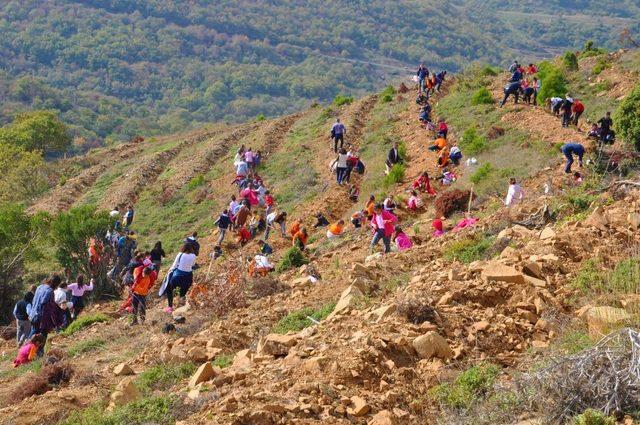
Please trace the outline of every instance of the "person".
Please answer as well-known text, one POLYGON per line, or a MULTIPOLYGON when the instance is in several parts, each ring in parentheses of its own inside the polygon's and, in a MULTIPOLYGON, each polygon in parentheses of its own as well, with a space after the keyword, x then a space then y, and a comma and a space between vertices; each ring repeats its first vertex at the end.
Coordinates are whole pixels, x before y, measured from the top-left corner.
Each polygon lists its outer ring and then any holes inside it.
POLYGON ((398 142, 394 142, 392 148, 389 150, 385 164, 386 165, 386 169, 385 173, 388 174, 393 166, 402 162, 402 158, 400 156, 399 150, 399 146, 398 142))
POLYGON ((233 163, 235 167, 236 166, 240 163, 240 162, 244 160, 244 152, 245 148, 244 143, 237 151, 234 157, 233 163))
POLYGON ((13 363, 14 368, 32 362, 44 348, 47 339, 40 334, 34 334, 29 340, 29 342, 22 346, 18 351, 16 358, 13 363))
POLYGON ((508 192, 505 201, 505 206, 509 207, 514 205, 520 202, 524 197, 524 192, 521 186, 517 184, 516 178, 510 178, 508 192))
POLYGON ((429 71, 427 67, 422 63, 421 63, 418 68, 416 74, 418 78, 419 88, 419 92, 422 93, 425 89, 425 82, 429 75, 429 71))
POLYGON ((573 181, 575 185, 579 185, 583 182, 583 178, 580 172, 576 171, 573 176, 573 181))
POLYGON ((255 237, 256 234, 263 223, 264 223, 264 219, 260 212, 256 211, 254 211, 253 215, 252 215, 248 225, 249 232, 252 238, 255 237))
POLYGON ((334 162, 335 162, 336 166, 336 176, 338 185, 342 186, 342 185, 345 180, 348 166, 347 162, 348 158, 346 150, 344 148, 340 148, 338 155, 334 162))
POLYGON ((15 304, 13 311, 13 315, 16 321, 16 338, 18 347, 22 346, 27 340, 31 332, 31 323, 29 320, 29 312, 31 311, 34 295, 30 290, 24 294, 22 299, 15 304))
POLYGON ((374 195, 372 194, 367 202, 365 206, 366 215, 368 220, 371 220, 373 216, 376 203, 376 199, 374 195))
POLYGON ((115 206, 113 210, 109 213, 110 218, 115 221, 114 222, 114 229, 116 229, 116 230, 120 228, 120 219, 121 219, 120 215, 119 206, 115 206))
POLYGON ((416 99, 416 104, 421 105, 419 106, 424 106, 428 104, 428 98, 423 92, 419 92, 419 93, 416 99))
POLYGON ((583 104, 581 103, 579 99, 575 99, 575 100, 572 107, 572 113, 571 122, 573 125, 578 126, 580 116, 583 114, 584 110, 585 109, 583 104))
POLYGON ((193 247, 192 252, 197 256, 199 255, 200 247, 200 245, 197 239, 198 235, 198 233, 194 231, 191 235, 186 238, 185 237, 184 243, 187 244, 191 245, 193 247))
POLYGON ((43 344, 38 351, 38 356, 44 355, 44 346, 46 342, 48 334, 62 324, 60 316, 58 314, 54 296, 54 292, 61 282, 61 277, 57 274, 53 274, 48 278, 37 288, 35 292, 31 310, 29 314, 29 319, 32 325, 31 335, 41 334, 44 340, 43 344))
POLYGON ((433 145, 429 146, 428 149, 429 151, 438 152, 439 152, 447 146, 447 142, 445 138, 443 137, 439 137, 434 140, 434 141, 433 145))
POLYGON ((503 91, 504 93, 504 97, 500 104, 500 107, 503 107, 510 96, 514 96, 516 105, 518 103, 521 90, 520 82, 519 81, 511 82, 505 86, 503 91))
POLYGON ((445 80, 447 73, 448 72, 444 70, 435 75, 436 81, 435 90, 439 92, 440 92, 441 88, 442 85, 445 80))
POLYGON ((568 127, 571 122, 573 104, 574 100, 568 92, 561 106, 562 116, 562 127, 568 127))
POLYGON ((420 122, 424 125, 425 125, 431 121, 430 116, 431 111, 431 107, 427 102, 420 110, 419 117, 418 117, 420 122))
POLYGON ((58 307, 57 313, 60 317, 62 323, 59 329, 64 329, 70 324, 71 320, 71 315, 70 310, 73 306, 72 303, 68 302, 67 297, 68 286, 66 282, 61 282, 59 286, 55 289, 54 294, 54 298, 55 302, 58 307))
POLYGON ((437 157, 436 165, 440 168, 444 168, 448 166, 450 162, 450 155, 449 150, 447 146, 445 146, 438 154, 438 159, 437 157))
POLYGON ((253 152, 251 147, 250 146, 244 154, 244 159, 247 164, 247 165, 250 170, 254 170, 255 169, 254 158, 254 152, 253 152))
POLYGON ((262 155, 261 150, 257 150, 255 154, 253 159, 254 171, 258 169, 261 163, 262 157, 262 155))
POLYGON ((397 250, 400 252, 410 249, 413 245, 411 240, 402 230, 399 226, 395 226, 395 234, 393 240, 395 242, 397 250))
POLYGON ((250 211, 247 205, 247 201, 243 200, 240 204, 240 207, 236 211, 234 215, 234 225, 236 228, 244 226, 247 221, 248 217, 249 217, 250 211))
POLYGON ((320 212, 319 212, 315 214, 316 222, 313 227, 316 228, 329 226, 329 223, 325 216, 320 212))
POLYGON ((526 104, 530 104, 536 100, 533 98, 535 90, 534 89, 531 85, 527 79, 523 79, 521 85, 521 91, 523 96, 523 100, 526 104))
POLYGON ((273 253, 273 249, 268 243, 261 239, 257 241, 260 248, 260 253, 265 256, 267 256, 273 253))
POLYGON ((376 204, 374 208, 374 214, 370 224, 374 230, 374 235, 371 243, 370 250, 372 253, 374 248, 381 239, 384 245, 384 253, 390 253, 390 239, 395 229, 395 224, 397 221, 397 217, 391 213, 384 210, 382 204, 376 204))
POLYGON ((397 204, 395 203, 393 195, 389 194, 384 200, 382 205, 383 205, 384 210, 391 213, 394 213, 395 208, 397 208, 397 204))
POLYGON ((593 123, 591 129, 588 131, 587 136, 590 138, 596 139, 600 139, 601 130, 600 129, 597 123, 593 123))
POLYGON ((243 156, 239 161, 236 166, 236 179, 234 182, 241 180, 247 177, 249 173, 249 170, 248 165, 245 161, 243 156))
POLYGON ((515 61, 509 66, 508 71, 508 72, 512 73, 519 69, 520 65, 517 60, 513 60, 515 61))
POLYGON ((448 127, 444 119, 440 118, 438 121, 438 128, 437 137, 440 137, 445 139, 446 141, 448 134, 448 127))
POLYGON ((415 190, 420 190, 432 196, 436 194, 435 190, 432 189, 430 185, 430 179, 427 171, 424 171, 417 180, 413 181, 412 188, 415 190))
POLYGON ((541 88, 541 81, 536 77, 534 77, 531 86, 533 89, 533 105, 537 107, 537 100, 538 94, 541 88))
POLYGON ((413 190, 411 193, 411 197, 408 199, 407 204, 407 208, 410 210, 415 211, 422 207, 423 203, 421 199, 418 195, 417 191, 413 190))
POLYGON ((211 256, 212 255, 213 260, 215 260, 223 255, 222 247, 219 245, 214 246, 211 256))
POLYGON ((214 223, 218 228, 219 236, 217 241, 217 245, 221 245, 225 237, 226 233, 229 228, 231 224, 231 220, 227 209, 225 209, 218 217, 214 223))
MULTIPOLYGON (((180 301, 186 302, 186 295, 193 282, 193 271, 197 257, 194 252, 194 245, 185 243, 181 246, 179 254, 176 257, 170 269, 170 278, 166 292, 167 296, 168 306, 164 311, 170 313, 174 311, 174 289, 179 289, 180 301)), ((180 304, 179 301, 176 306, 180 304)))
POLYGON ((68 285, 68 289, 71 293, 72 297, 71 300, 73 313, 71 318, 74 320, 78 317, 85 307, 84 296, 86 292, 93 291, 94 287, 95 281, 94 279, 90 279, 88 286, 84 284, 84 276, 80 274, 76 278, 76 282, 72 283, 68 285))
POLYGON ((560 115, 560 110, 562 106, 564 100, 560 97, 550 97, 552 98, 548 99, 550 109, 553 114, 557 117, 560 115))
POLYGON ((343 148, 344 138, 346 134, 346 128, 339 118, 337 118, 331 129, 331 137, 334 141, 334 152, 338 154, 338 141, 340 141, 340 148, 343 148))
POLYGON ((275 211, 266 215, 265 232, 263 238, 265 241, 268 240, 271 228, 275 226, 276 223, 280 225, 281 229, 281 233, 283 237, 286 237, 286 230, 285 226, 286 220, 286 212, 278 213, 275 211))
POLYGON ((157 272, 149 267, 141 266, 136 269, 134 273, 134 282, 131 289, 132 293, 133 320, 130 324, 134 325, 138 324, 138 318, 143 325, 146 317, 146 297, 157 278, 157 272))
POLYGON ((612 125, 613 127, 613 122, 611 118, 611 112, 606 112, 605 116, 598 121, 598 123, 600 127, 600 135, 603 140, 611 131, 612 125))
POLYGON ((354 185, 349 185, 348 196, 350 201, 357 203, 359 198, 360 190, 357 184, 352 184, 354 185))
POLYGON ((131 225, 133 221, 134 217, 134 211, 133 206, 129 205, 126 212, 124 216, 124 220, 125 228, 129 228, 131 225))
POLYGON ((159 272, 162 264, 162 259, 166 257, 166 253, 163 249, 161 241, 157 241, 154 246, 150 253, 150 259, 155 266, 155 270, 159 272))
POLYGON ((513 73, 512 74, 509 80, 509 83, 514 83, 519 82, 523 79, 523 75, 522 68, 519 66, 512 71, 509 71, 513 73))
POLYGON ((305 248, 308 240, 308 236, 306 228, 302 228, 294 234, 292 242, 293 242, 293 246, 297 246, 303 252, 305 248))
POLYGON ((338 237, 342 235, 344 228, 344 220, 340 219, 339 221, 329 226, 326 234, 329 239, 338 237))
POLYGON ((434 230, 433 234, 432 235, 434 238, 443 236, 444 234, 443 226, 443 222, 442 220, 437 218, 432 221, 432 226, 434 230))
POLYGON ((351 217, 351 222, 354 226, 354 228, 361 228, 366 220, 366 210, 357 210, 351 217))
POLYGON ((530 63, 527 68, 526 72, 528 75, 532 75, 537 73, 538 71, 538 69, 535 64, 531 63, 530 63))
POLYGON ((582 167, 583 163, 583 156, 585 151, 583 145, 573 142, 569 142, 562 146, 561 150, 567 161, 565 167, 564 172, 568 174, 571 173, 571 167, 574 161, 573 156, 574 154, 578 156, 579 166, 582 167))
POLYGON ((251 233, 247 228, 246 226, 242 226, 236 229, 237 238, 238 238, 237 242, 242 246, 243 246, 248 243, 251 239, 251 233))
POLYGON ((266 190, 264 196, 264 203, 266 207, 265 212, 266 215, 270 214, 273 209, 275 205, 275 200, 273 196, 271 194, 269 190, 266 190))
POLYGON ((460 165, 461 160, 463 155, 460 149, 454 141, 453 145, 450 150, 449 154, 449 158, 453 164, 457 166, 460 165))

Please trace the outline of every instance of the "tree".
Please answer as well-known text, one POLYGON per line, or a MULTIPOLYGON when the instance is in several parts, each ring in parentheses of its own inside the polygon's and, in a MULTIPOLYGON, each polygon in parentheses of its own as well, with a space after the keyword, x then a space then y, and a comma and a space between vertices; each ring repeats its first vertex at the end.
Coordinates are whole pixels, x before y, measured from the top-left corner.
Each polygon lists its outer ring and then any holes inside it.
POLYGON ((562 58, 563 62, 564 65, 567 70, 578 70, 579 66, 577 57, 575 53, 571 51, 566 51, 562 58))
POLYGON ((614 125, 617 133, 626 143, 634 146, 636 150, 640 151, 640 85, 637 85, 632 91, 619 105, 613 115, 614 125))
POLYGON ((33 111, 20 114, 16 116, 12 123, 4 127, 0 128, 0 142, 11 145, 21 147, 28 151, 39 150, 45 152, 62 152, 67 150, 71 144, 71 138, 68 132, 66 125, 60 121, 55 113, 48 111, 33 111))
POLYGON ((0 143, 0 175, 0 202, 19 202, 28 201, 41 194, 49 188, 48 167, 39 152, 26 151, 19 147, 0 143))
POLYGON ((547 98, 556 97, 561 97, 565 95, 567 91, 567 82, 562 69, 549 62, 544 61, 540 63, 538 76, 540 79, 542 86, 538 94, 538 101, 543 104, 547 98))

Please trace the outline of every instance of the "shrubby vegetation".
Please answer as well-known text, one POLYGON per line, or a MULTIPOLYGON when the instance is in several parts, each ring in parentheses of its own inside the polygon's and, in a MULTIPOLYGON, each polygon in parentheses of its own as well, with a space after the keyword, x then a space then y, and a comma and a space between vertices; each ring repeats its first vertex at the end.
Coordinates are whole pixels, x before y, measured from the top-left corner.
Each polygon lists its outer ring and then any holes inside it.
POLYGON ((634 88, 632 92, 625 97, 616 110, 613 116, 614 123, 618 136, 622 138, 627 144, 634 146, 636 150, 640 150, 640 84, 634 88))

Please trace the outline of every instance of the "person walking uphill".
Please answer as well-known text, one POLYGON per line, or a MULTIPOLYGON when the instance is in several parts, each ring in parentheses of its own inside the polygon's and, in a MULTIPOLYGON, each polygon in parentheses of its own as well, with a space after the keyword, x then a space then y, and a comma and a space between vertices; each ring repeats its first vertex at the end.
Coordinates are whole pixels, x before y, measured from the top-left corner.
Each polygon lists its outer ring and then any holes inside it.
POLYGON ((565 167, 564 172, 568 174, 571 173, 571 167, 574 161, 573 156, 574 154, 578 156, 579 166, 582 167, 583 163, 583 158, 585 150, 583 145, 574 142, 570 142, 562 146, 561 150, 563 154, 567 160, 565 167))
POLYGON ((335 161, 336 167, 336 177, 338 185, 342 186, 342 184, 346 181, 348 166, 348 158, 347 151, 343 148, 341 148, 335 161))
POLYGON ((138 316, 140 320, 140 323, 144 323, 146 316, 146 297, 157 278, 157 272, 150 267, 140 266, 134 272, 134 282, 131 289, 132 294, 133 319, 131 324, 134 325, 138 324, 138 316))
POLYGON ((193 250, 194 250, 193 244, 183 244, 170 269, 171 276, 166 291, 168 306, 164 311, 170 313, 174 311, 174 290, 179 288, 180 300, 186 304, 186 295, 193 282, 193 271, 197 257, 193 250))
POLYGON ((161 241, 157 241, 153 248, 150 252, 150 258, 155 266, 155 270, 159 272, 162 264, 162 259, 166 257, 166 253, 163 249, 161 241))
POLYGON ((340 148, 343 148, 344 138, 346 134, 346 127, 341 123, 339 118, 337 118, 331 129, 331 137, 334 141, 334 153, 338 153, 338 141, 340 141, 340 148))
POLYGON ((48 334, 57 328, 62 325, 62 319, 58 312, 58 307, 55 302, 54 293, 55 289, 60 285, 61 279, 59 275, 53 274, 48 278, 36 289, 29 318, 32 324, 31 335, 41 334, 43 338, 43 344, 38 350, 38 356, 44 355, 44 348, 48 334))
POLYGON ((397 217, 389 212, 384 210, 382 204, 376 204, 374 208, 374 213, 371 221, 371 225, 374 230, 374 235, 371 243, 370 250, 372 253, 374 248, 382 238, 384 246, 384 252, 389 253, 391 249, 390 246, 390 240, 395 230, 395 224, 397 221, 397 217))
POLYGON ((419 88, 419 92, 421 93, 424 91, 425 87, 425 82, 429 75, 429 71, 427 67, 422 63, 421 63, 418 68, 416 74, 418 78, 419 88))
POLYGON ((31 311, 34 294, 31 292, 27 292, 22 299, 15 304, 13 311, 14 318, 16 319, 16 338, 18 347, 22 346, 28 339, 31 331, 31 323, 29 320, 29 312, 31 311))
POLYGON ((226 208, 219 216, 214 223, 214 224, 218 226, 219 235, 217 243, 218 246, 221 246, 224 239, 227 231, 231 225, 231 220, 228 214, 228 210, 226 208))
POLYGON ((89 285, 84 284, 84 275, 77 275, 76 282, 69 285, 67 289, 71 291, 72 297, 71 301, 73 306, 73 312, 72 319, 76 319, 80 314, 85 307, 84 300, 84 294, 93 290, 94 288, 94 279, 90 279, 89 285))
POLYGON ((561 105, 562 117, 562 127, 567 127, 570 125, 573 111, 573 107, 574 101, 570 94, 567 94, 564 100, 561 105))

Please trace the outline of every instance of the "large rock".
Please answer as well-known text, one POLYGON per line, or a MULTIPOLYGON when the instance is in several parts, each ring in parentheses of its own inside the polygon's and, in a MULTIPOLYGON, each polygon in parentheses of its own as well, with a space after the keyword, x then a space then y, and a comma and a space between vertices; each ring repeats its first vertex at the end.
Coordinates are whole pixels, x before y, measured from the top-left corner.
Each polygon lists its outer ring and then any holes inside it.
POLYGON ((195 388, 199 384, 207 381, 215 377, 217 373, 209 361, 200 366, 192 376, 189 381, 188 386, 191 388, 195 388))
POLYGON ((553 229, 549 227, 545 227, 541 232, 539 236, 540 240, 550 240, 556 237, 556 233, 553 229))
POLYGON ((594 307, 589 309, 586 314, 588 327, 590 336, 594 338, 599 338, 624 325, 632 316, 623 309, 607 306, 603 306, 601 307, 594 307))
POLYGON ((429 359, 433 357, 437 357, 443 359, 449 359, 453 356, 453 352, 446 340, 435 331, 430 331, 425 334, 418 337, 413 340, 412 345, 420 357, 425 359, 429 359))
POLYGON ((115 391, 111 394, 109 403, 108 410, 113 410, 115 407, 124 405, 131 402, 136 401, 142 398, 141 394, 134 383, 133 378, 126 378, 117 385, 115 391))
POLYGON ((288 353, 290 348, 297 344, 297 336, 293 335, 289 335, 269 334, 260 339, 257 349, 257 353, 263 355, 269 355, 277 357, 286 356, 288 353))
POLYGON ((388 410, 382 410, 377 413, 373 416, 372 420, 368 422, 368 425, 394 425, 398 424, 396 416, 388 410))
POLYGON ((207 360, 208 360, 207 352, 206 352, 204 348, 197 346, 193 347, 191 347, 187 352, 187 357, 195 362, 203 362, 207 360))
POLYGON ((640 214, 635 212, 634 212, 627 214, 627 221, 633 230, 638 230, 640 227, 640 214))
POLYGON ((536 262, 530 261, 529 261, 523 264, 523 274, 528 275, 539 279, 543 279, 544 277, 542 268, 540 264, 536 262))
POLYGON ((383 306, 368 313, 365 318, 369 320, 373 320, 377 323, 383 321, 390 316, 396 311, 396 304, 388 304, 390 305, 383 306))
POLYGON ((366 415, 371 410, 371 406, 362 397, 356 396, 351 397, 351 402, 354 406, 347 409, 347 413, 351 415, 356 417, 360 417, 366 415))
POLYGON ((486 264, 481 273, 482 279, 486 282, 492 282, 499 281, 520 284, 524 284, 525 282, 523 274, 512 267, 501 264, 501 263, 493 262, 486 264))
POLYGON ((237 352, 234 358, 232 366, 234 368, 250 368, 252 365, 252 353, 250 349, 245 349, 237 352))
POLYGON ((351 285, 345 289, 331 314, 328 317, 328 319, 332 318, 337 315, 342 313, 349 309, 355 302, 359 298, 364 296, 363 292, 354 285, 351 285))
POLYGON ((121 363, 114 367, 113 371, 114 375, 119 376, 133 375, 135 373, 134 372, 128 364, 124 363, 121 363))

